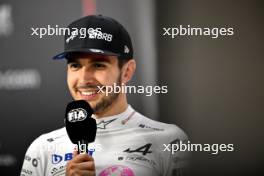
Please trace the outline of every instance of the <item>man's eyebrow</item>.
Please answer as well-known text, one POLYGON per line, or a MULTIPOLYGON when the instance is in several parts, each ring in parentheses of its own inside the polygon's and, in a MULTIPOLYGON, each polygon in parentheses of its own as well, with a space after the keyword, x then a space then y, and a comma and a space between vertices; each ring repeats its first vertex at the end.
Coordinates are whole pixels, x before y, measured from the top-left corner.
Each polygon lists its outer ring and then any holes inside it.
POLYGON ((78 60, 73 58, 69 58, 68 60, 67 58, 67 64, 74 63, 78 63, 78 60))
MULTIPOLYGON (((90 59, 90 61, 88 62, 93 63, 100 62, 111 63, 111 59, 110 58, 102 57, 95 57, 97 58, 90 59)), ((81 61, 78 59, 84 59, 86 58, 81 58, 77 59, 79 58, 75 58, 71 57, 73 58, 68 58, 67 60, 67 64, 74 63, 78 63, 81 61)))
POLYGON ((91 62, 102 62, 111 63, 111 62, 110 58, 100 57, 94 59, 92 59, 91 62))

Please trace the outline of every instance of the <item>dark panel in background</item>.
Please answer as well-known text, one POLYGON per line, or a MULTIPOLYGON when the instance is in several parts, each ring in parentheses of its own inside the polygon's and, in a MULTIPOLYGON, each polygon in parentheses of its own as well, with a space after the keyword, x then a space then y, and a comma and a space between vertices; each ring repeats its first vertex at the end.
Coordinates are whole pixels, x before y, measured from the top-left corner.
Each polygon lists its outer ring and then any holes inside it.
POLYGON ((0 72, 0 116, 1 120, 0 127, 0 175, 19 175, 21 165, 27 148, 32 141, 41 134, 53 130, 62 126, 63 122, 65 107, 69 99, 68 91, 66 85, 66 64, 62 61, 54 61, 50 58, 59 52, 63 49, 63 36, 51 37, 45 36, 42 40, 35 36, 31 36, 31 27, 43 27, 49 25, 53 26, 58 25, 64 28, 71 21, 82 16, 81 1, 60 0, 58 1, 49 0, 41 1, 30 0, 18 1, 13 0, 11 1, 0 1, 0 72))
POLYGON ((213 155, 206 152, 193 152, 193 175, 255 175, 261 173, 263 161, 263 138, 264 92, 263 27, 263 3, 259 1, 214 1, 206 0, 200 1, 182 0, 180 1, 157 1, 157 8, 158 22, 157 27, 159 31, 158 48, 159 81, 169 86, 169 93, 159 97, 160 107, 160 115, 163 121, 171 122, 177 124, 185 130, 189 136, 192 143, 226 144, 231 143, 235 146, 235 152, 221 152, 217 155, 213 155), (189 24, 198 27, 233 27, 235 32, 234 36, 225 36, 214 39, 204 36, 180 36, 172 39, 162 36, 164 27, 177 26, 181 24, 185 26, 189 24))

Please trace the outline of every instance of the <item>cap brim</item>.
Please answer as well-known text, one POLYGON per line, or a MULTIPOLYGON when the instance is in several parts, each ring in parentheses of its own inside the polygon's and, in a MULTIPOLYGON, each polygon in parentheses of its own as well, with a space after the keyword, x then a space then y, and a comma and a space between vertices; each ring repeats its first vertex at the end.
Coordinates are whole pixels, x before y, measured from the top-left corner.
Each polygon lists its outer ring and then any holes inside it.
POLYGON ((66 56, 71 53, 80 53, 95 54, 99 55, 112 56, 120 56, 120 54, 114 53, 109 51, 98 49, 76 49, 74 50, 70 50, 66 51, 54 56, 52 59, 57 60, 62 59, 66 59, 66 56))

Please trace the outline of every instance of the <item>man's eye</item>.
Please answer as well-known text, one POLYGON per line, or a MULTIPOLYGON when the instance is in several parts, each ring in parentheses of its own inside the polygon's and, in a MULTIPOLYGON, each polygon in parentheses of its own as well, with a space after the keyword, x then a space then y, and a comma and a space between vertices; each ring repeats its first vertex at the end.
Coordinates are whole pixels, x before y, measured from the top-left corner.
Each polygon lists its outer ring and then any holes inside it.
POLYGON ((70 63, 69 66, 71 69, 76 69, 80 68, 80 64, 76 63, 70 63))
POLYGON ((103 64, 99 63, 95 63, 94 66, 96 68, 104 68, 107 67, 103 64))

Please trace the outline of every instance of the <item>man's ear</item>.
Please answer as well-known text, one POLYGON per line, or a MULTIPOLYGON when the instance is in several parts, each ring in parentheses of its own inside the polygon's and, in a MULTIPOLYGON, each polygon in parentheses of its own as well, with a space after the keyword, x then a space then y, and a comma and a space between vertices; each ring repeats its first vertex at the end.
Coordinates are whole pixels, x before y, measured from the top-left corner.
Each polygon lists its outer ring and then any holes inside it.
POLYGON ((126 84, 128 82, 131 80, 135 72, 136 68, 136 61, 134 59, 130 59, 127 63, 124 64, 121 71, 122 73, 122 83, 126 84))

